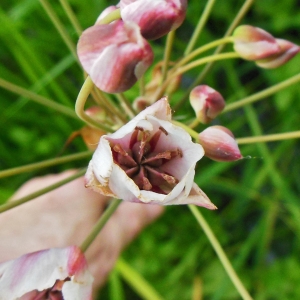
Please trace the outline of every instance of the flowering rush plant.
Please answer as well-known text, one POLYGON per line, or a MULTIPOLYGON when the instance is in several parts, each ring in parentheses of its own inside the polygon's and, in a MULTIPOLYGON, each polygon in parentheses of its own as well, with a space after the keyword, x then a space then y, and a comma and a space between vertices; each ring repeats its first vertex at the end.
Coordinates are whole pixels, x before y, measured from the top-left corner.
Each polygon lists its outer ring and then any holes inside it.
MULTIPOLYGON (((180 51, 174 43, 176 32, 184 22, 189 9, 188 0, 122 0, 115 5, 108 7, 101 12, 93 25, 82 31, 75 26, 74 15, 70 7, 64 4, 65 9, 79 35, 76 51, 70 46, 84 73, 85 80, 78 94, 75 106, 76 117, 84 122, 84 126, 72 134, 67 144, 71 143, 75 136, 80 136, 89 150, 82 155, 71 156, 47 162, 44 167, 64 162, 89 157, 88 167, 70 177, 37 192, 0 206, 0 213, 9 210, 84 175, 82 186, 101 195, 108 207, 78 247, 77 243, 59 247, 45 247, 9 260, 0 260, 0 299, 91 299, 96 288, 93 277, 100 276, 99 269, 110 269, 104 264, 89 269, 89 259, 86 251, 104 232, 121 202, 151 206, 187 205, 207 236, 218 256, 228 276, 243 299, 253 299, 235 271, 201 211, 205 209, 212 210, 211 214, 217 214, 214 193, 203 191, 199 180, 204 165, 218 166, 235 162, 240 166, 246 162, 238 145, 300 137, 299 131, 252 137, 235 138, 235 128, 230 128, 223 114, 265 98, 286 87, 300 81, 299 74, 279 84, 253 95, 228 104, 227 95, 223 95, 221 88, 207 85, 206 76, 216 62, 236 59, 241 64, 253 64, 262 69, 275 69, 285 65, 300 52, 300 47, 291 41, 275 37, 270 33, 253 25, 244 25, 242 19, 249 9, 252 1, 246 1, 224 37, 202 44, 200 35, 213 7, 213 1, 208 1, 200 20, 184 51, 180 51), (163 58, 155 51, 157 43, 164 42, 165 46, 163 58), (231 50, 223 51, 228 43, 231 50)), ((32 93, 26 93, 28 97, 67 115, 75 116, 68 108, 32 93)), ((17 169, 0 172, 0 176, 8 176, 41 167, 37 164, 17 169)), ((149 287, 139 292, 146 298, 160 299, 158 294, 149 287)), ((0 86, 22 95, 22 90, 1 79, 0 86)), ((46 2, 41 1, 46 11, 55 19, 46 2)), ((117 266, 125 278, 124 266, 120 262, 117 266)), ((94 257, 102 256, 100 251, 89 256, 94 257)), ((135 283, 131 283, 135 288, 140 283, 138 278, 135 283)), ((133 221, 128 215, 125 224, 133 221)), ((251 117, 251 107, 245 112, 251 117)), ((252 126, 257 128, 257 122, 252 120, 252 126)), ((108 231, 105 237, 110 237, 114 234, 108 231)))

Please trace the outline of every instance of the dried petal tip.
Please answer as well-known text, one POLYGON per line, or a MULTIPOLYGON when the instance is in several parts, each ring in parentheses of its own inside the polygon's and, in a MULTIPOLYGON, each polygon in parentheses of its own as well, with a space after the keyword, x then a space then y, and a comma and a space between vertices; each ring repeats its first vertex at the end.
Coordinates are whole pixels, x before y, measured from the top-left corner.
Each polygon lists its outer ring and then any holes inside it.
POLYGON ((118 93, 123 92, 131 88, 135 83, 144 73, 152 63, 153 59, 153 52, 148 42, 141 36, 139 26, 131 22, 125 23, 120 20, 107 24, 95 25, 84 31, 79 40, 77 47, 78 57, 84 69, 98 88, 108 93, 118 93))
POLYGON ((271 56, 261 60, 256 61, 255 63, 260 67, 268 69, 276 68, 286 63, 291 59, 298 53, 300 52, 300 47, 297 45, 289 41, 281 39, 276 39, 276 41, 280 48, 280 52, 277 54, 271 56))
POLYGON ((247 60, 254 60, 263 59, 279 53, 280 53, 280 47, 277 42, 275 38, 270 34, 264 30, 259 28, 248 25, 242 25, 237 27, 233 33, 234 46, 234 50, 243 58, 247 60))
POLYGON ((242 158, 240 151, 237 144, 231 131, 225 127, 221 126, 211 126, 206 129, 199 134, 200 143, 203 147, 205 151, 205 155, 211 159, 217 161, 225 162, 238 160, 242 158))
POLYGON ((207 85, 199 85, 192 90, 190 94, 190 102, 196 114, 197 118, 200 122, 205 124, 210 122, 220 114, 223 110, 225 106, 225 102, 221 94, 207 85))
POLYGON ((121 15, 123 20, 126 21, 131 21, 136 23, 140 26, 142 35, 144 38, 152 40, 157 39, 165 35, 169 32, 178 28, 182 23, 185 17, 187 4, 187 0, 155 0, 157 1, 149 0, 120 0, 121 15))

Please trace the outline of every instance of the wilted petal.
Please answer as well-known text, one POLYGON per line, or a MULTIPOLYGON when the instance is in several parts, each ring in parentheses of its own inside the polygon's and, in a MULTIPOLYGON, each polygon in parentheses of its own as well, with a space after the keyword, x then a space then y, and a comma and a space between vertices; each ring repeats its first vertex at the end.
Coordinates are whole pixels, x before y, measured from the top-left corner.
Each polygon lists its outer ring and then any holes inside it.
POLYGON ((156 39, 165 35, 169 32, 178 28, 182 23, 185 17, 186 12, 187 0, 142 0, 128 1, 120 0, 121 15, 123 20, 126 21, 131 21, 136 23, 140 26, 142 35, 147 39, 156 39))
POLYGON ((242 25, 237 27, 233 33, 234 43, 234 50, 243 58, 247 60, 254 60, 263 59, 267 57, 271 56, 280 52, 280 48, 274 37, 263 29, 255 27, 248 25, 242 25))
POLYGON ((87 269, 86 261, 83 254, 77 246, 71 246, 67 248, 55 248, 26 254, 14 260, 8 261, 0 264, 0 299, 17 299, 23 297, 20 299, 36 299, 32 296, 38 297, 39 295, 55 293, 56 294, 61 292, 61 297, 66 300, 75 300, 92 299, 92 286, 93 278, 87 269))
POLYGON ((298 53, 300 52, 300 47, 297 45, 289 41, 281 39, 276 39, 276 41, 280 48, 280 52, 279 53, 266 58, 261 60, 257 60, 255 63, 260 67, 270 69, 279 67, 287 62, 291 59, 298 53))
POLYGON ((205 156, 206 156, 213 160, 218 161, 226 162, 227 161, 234 161, 238 160, 242 158, 240 151, 232 133, 230 130, 222 126, 212 126, 207 128, 199 134, 200 143, 203 147, 205 151, 205 156))
POLYGON ((84 69, 90 76, 92 80, 99 89, 109 93, 118 93, 129 89, 144 73, 151 64, 153 60, 153 53, 151 48, 147 41, 141 36, 139 27, 135 24, 131 22, 124 23, 121 19, 112 23, 103 25, 95 25, 84 31, 79 40, 77 48, 79 59, 84 69))
POLYGON ((224 99, 220 93, 210 87, 206 85, 199 85, 192 90, 190 94, 190 102, 194 110, 198 120, 202 123, 206 124, 210 122, 220 114, 223 110, 225 106, 225 102, 224 99))
POLYGON ((170 122, 171 118, 171 109, 165 97, 144 110, 128 123, 112 134, 101 137, 98 147, 89 165, 86 175, 86 186, 103 194, 120 198, 126 201, 158 204, 162 205, 185 204, 191 203, 212 209, 216 208, 203 193, 196 193, 193 184, 196 162, 203 157, 204 151, 201 145, 193 143, 186 131, 170 122), (127 156, 131 156, 131 160, 136 163, 129 163, 127 156))

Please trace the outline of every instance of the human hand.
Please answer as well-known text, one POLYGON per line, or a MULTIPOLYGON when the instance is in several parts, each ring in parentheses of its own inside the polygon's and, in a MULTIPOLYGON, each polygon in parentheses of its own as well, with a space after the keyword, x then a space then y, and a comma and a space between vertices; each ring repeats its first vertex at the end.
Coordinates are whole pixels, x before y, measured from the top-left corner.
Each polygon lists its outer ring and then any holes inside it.
MULTIPOLYGON (((54 247, 65 247, 71 245, 80 245, 89 233, 109 202, 108 198, 85 188, 83 178, 79 178, 59 188, 22 205, 0 214, 0 262, 13 259, 27 253, 54 247)), ((163 211, 162 206, 123 202, 108 221, 98 236, 85 254, 91 272, 95 278, 94 289, 98 289, 105 281, 109 272, 113 267, 115 262, 123 248, 148 224, 156 219, 163 211)), ((76 171, 66 171, 60 174, 36 178, 25 183, 12 198, 16 199, 64 179, 74 174, 76 171)))

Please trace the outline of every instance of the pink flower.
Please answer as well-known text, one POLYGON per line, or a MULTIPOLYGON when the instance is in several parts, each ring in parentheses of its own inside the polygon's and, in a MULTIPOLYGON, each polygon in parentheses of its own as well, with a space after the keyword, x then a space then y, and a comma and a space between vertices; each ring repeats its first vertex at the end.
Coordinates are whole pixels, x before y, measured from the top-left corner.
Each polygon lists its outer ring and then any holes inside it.
POLYGON ((4 262, 0 264, 0 299, 22 299, 26 300, 33 299, 56 299, 75 300, 92 299, 92 286, 93 278, 87 269, 87 265, 84 256, 76 245, 65 248, 54 248, 37 252, 26 254, 14 260, 4 262))
POLYGON ((200 143, 203 147, 205 151, 205 155, 211 159, 217 161, 225 162, 230 161, 234 161, 238 160, 242 158, 240 151, 237 144, 231 131, 225 127, 221 126, 210 126, 200 133, 199 136, 200 143))
POLYGON ((259 28, 248 25, 242 25, 237 27, 233 33, 234 45, 234 50, 243 58, 247 60, 254 60, 263 59, 271 56, 280 53, 280 47, 277 42, 275 38, 270 34, 264 30, 259 28))
POLYGON ((276 41, 280 48, 280 52, 264 59, 258 60, 255 63, 260 67, 270 69, 279 67, 287 62, 291 59, 298 53, 300 52, 300 47, 297 45, 289 41, 281 39, 276 39, 276 41))
POLYGON ((89 75, 97 87, 102 90, 109 93, 117 93, 125 91, 132 87, 135 83, 144 73, 152 63, 153 59, 153 53, 151 48, 147 41, 141 36, 139 27, 135 24, 131 22, 125 22, 119 20, 109 24, 95 25, 84 31, 79 40, 77 48, 79 59, 84 69, 89 75))
POLYGON ((185 17, 186 12, 187 0, 121 0, 119 5, 121 9, 121 16, 124 21, 131 21, 136 23, 140 26, 142 35, 147 39, 151 39, 151 40, 159 38, 165 35, 169 32, 178 28, 182 23, 185 17))
POLYGON ((133 202, 151 203, 163 205, 186 204, 194 204, 211 209, 216 208, 198 186, 193 182, 196 162, 203 157, 204 151, 201 145, 193 143, 188 133, 181 128, 171 123, 171 110, 166 98, 163 98, 144 110, 128 123, 112 134, 101 137, 97 148, 90 163, 85 177, 86 181, 86 186, 102 194, 133 202))
POLYGON ((200 122, 205 124, 210 122, 220 114, 223 110, 225 106, 225 101, 221 94, 212 88, 206 85, 199 85, 192 90, 190 94, 190 102, 196 114, 197 118, 200 122))

